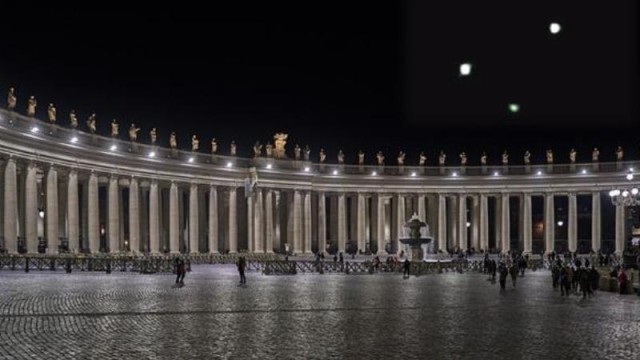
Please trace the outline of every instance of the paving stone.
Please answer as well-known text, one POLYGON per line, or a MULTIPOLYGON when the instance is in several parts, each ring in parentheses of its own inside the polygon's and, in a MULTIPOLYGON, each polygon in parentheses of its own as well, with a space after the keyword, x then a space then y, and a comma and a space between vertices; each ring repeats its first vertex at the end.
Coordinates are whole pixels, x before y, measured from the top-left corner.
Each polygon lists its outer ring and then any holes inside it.
POLYGON ((580 296, 563 297, 551 288, 549 271, 532 272, 519 279, 515 290, 509 283, 504 291, 477 273, 443 273, 403 279, 399 274, 270 276, 249 272, 247 286, 238 286, 239 278, 233 265, 200 265, 186 276, 184 288, 174 288, 175 276, 119 273, 0 272, 0 359, 168 359, 185 358, 282 359, 377 358, 394 359, 630 359, 640 354, 640 297, 602 292, 585 301, 580 296))

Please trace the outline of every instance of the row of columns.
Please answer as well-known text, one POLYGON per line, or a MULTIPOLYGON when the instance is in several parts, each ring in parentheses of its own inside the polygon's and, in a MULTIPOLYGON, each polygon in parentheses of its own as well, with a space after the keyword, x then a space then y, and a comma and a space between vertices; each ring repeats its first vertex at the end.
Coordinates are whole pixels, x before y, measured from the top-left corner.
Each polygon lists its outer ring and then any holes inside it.
MULTIPOLYGON (((403 224, 408 220, 406 201, 418 201, 413 208, 421 219, 426 220, 428 213, 436 215, 431 217, 438 249, 445 250, 453 245, 463 250, 468 249, 467 211, 472 212, 471 245, 477 249, 489 249, 489 214, 488 199, 492 194, 473 194, 471 208, 467 209, 468 194, 434 194, 431 210, 427 212, 426 193, 412 196, 378 194, 373 196, 370 206, 367 193, 357 193, 351 197, 352 205, 350 211, 353 222, 348 223, 347 208, 347 194, 343 192, 333 193, 328 196, 325 192, 293 189, 289 193, 286 209, 287 241, 290 251, 298 253, 311 253, 314 242, 319 250, 325 250, 328 239, 328 227, 335 228, 330 240, 343 252, 348 239, 356 241, 358 249, 365 249, 367 240, 377 245, 378 253, 383 253, 388 241, 395 241, 405 236, 403 224), (394 200, 393 219, 387 217, 389 199, 394 200), (395 222, 395 233, 390 233, 391 222, 395 222), (332 205, 327 209, 328 198, 332 205)), ((178 253, 181 227, 179 214, 183 211, 178 184, 172 181, 169 188, 168 219, 162 219, 160 191, 157 180, 150 180, 148 203, 141 204, 140 180, 132 176, 129 181, 128 221, 130 249, 141 249, 142 232, 148 233, 150 254, 162 252, 160 241, 161 224, 168 223, 169 251, 178 253)), ((62 231, 67 235, 70 249, 78 249, 80 234, 80 209, 78 189, 78 172, 72 168, 68 173, 68 181, 63 197, 58 184, 59 173, 55 165, 50 165, 46 177, 46 233, 48 252, 58 253, 58 236, 62 231), (66 215, 66 222, 59 220, 66 215)), ((279 189, 258 188, 247 194, 246 218, 248 251, 260 253, 272 252, 280 236, 282 218, 277 207, 281 202, 279 189)), ((193 253, 199 250, 201 222, 206 220, 199 215, 208 213, 208 246, 211 252, 218 252, 219 215, 218 210, 218 192, 216 186, 209 186, 209 211, 201 210, 199 192, 202 185, 191 183, 189 189, 188 247, 193 253)), ((4 201, 3 231, 5 248, 11 253, 17 253, 19 197, 18 173, 15 160, 10 158, 4 167, 3 188, 4 201)), ((32 163, 27 166, 24 184, 24 234, 27 253, 38 252, 38 179, 37 166, 32 163)), ((111 252, 120 250, 122 213, 121 195, 118 175, 111 175, 108 180, 107 193, 107 243, 111 252)), ((97 252, 100 246, 100 207, 98 174, 91 172, 88 176, 86 198, 88 247, 91 252, 97 252)), ((510 251, 510 228, 509 193, 498 194, 496 237, 499 246, 503 252, 510 251)), ((230 185, 228 189, 227 232, 228 250, 233 253, 238 251, 238 196, 236 187, 230 185)), ((528 253, 532 251, 532 193, 521 193, 521 215, 523 250, 528 253)), ((554 249, 554 193, 544 194, 544 243, 547 250, 554 249)), ((569 251, 577 251, 577 195, 569 192, 568 241, 569 251)), ((600 192, 594 192, 592 196, 592 248, 597 251, 600 247, 601 221, 600 192)), ((617 206, 615 216, 615 251, 620 254, 624 246, 624 207, 617 206)))

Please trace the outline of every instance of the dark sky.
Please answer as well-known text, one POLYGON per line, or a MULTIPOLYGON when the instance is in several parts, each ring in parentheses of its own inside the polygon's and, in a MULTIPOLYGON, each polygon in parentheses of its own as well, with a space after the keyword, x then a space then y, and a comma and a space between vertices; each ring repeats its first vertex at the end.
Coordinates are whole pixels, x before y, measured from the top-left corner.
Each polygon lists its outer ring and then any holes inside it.
POLYGON ((181 148, 190 148, 189 136, 197 133, 206 152, 211 137, 217 138, 225 154, 232 139, 238 143, 240 154, 248 156, 254 141, 268 142, 275 132, 289 132, 289 151, 295 143, 311 145, 314 160, 320 147, 324 147, 333 163, 337 149, 344 149, 348 162, 354 162, 358 148, 364 150, 370 163, 379 149, 391 160, 400 149, 408 153, 408 163, 416 162, 418 151, 424 150, 432 163, 441 148, 457 163, 457 154, 464 149, 474 164, 482 150, 487 150, 492 163, 506 147, 517 164, 524 149, 531 149, 535 161, 542 161, 546 147, 553 147, 561 160, 571 147, 577 147, 579 160, 589 161, 592 146, 599 146, 602 160, 612 159, 616 144, 624 144, 628 158, 640 159, 638 136, 638 8, 635 0, 571 1, 411 1, 397 2, 221 2, 156 4, 132 7, 131 3, 101 2, 37 4, 16 1, 2 5, 0 64, 0 93, 16 86, 21 110, 30 94, 39 100, 38 117, 46 118, 46 103, 55 102, 61 123, 66 124, 69 110, 75 109, 83 123, 91 112, 97 113, 100 131, 107 135, 111 119, 116 118, 125 129, 132 121, 143 128, 141 141, 147 142, 149 127, 158 126, 161 144, 167 144, 168 132, 177 131, 181 148), (462 62, 471 62, 474 68, 470 77, 459 77, 458 68, 462 62), (562 25, 561 33, 552 36, 547 28, 554 20, 562 25), (519 103, 522 111, 514 115, 508 112, 509 102, 519 103))

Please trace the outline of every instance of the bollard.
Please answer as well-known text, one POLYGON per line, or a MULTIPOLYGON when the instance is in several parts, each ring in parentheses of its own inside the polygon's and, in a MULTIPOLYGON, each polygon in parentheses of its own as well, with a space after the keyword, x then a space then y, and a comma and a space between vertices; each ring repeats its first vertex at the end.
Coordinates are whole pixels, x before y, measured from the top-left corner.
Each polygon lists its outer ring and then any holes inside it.
POLYGON ((51 259, 50 260, 50 269, 51 271, 55 271, 56 270, 55 263, 55 259, 53 258, 51 259))
POLYGON ((106 273, 109 274, 111 273, 111 259, 109 259, 107 260, 106 269, 106 273))
POLYGON ((93 258, 89 258, 87 264, 87 271, 93 271, 93 258))
POLYGON ((29 258, 27 257, 25 257, 25 273, 28 273, 29 271, 29 258))
POLYGON ((71 259, 72 258, 67 258, 66 261, 65 267, 66 273, 70 273, 72 272, 71 259))
POLYGON ((344 272, 345 274, 349 274, 349 265, 348 260, 346 263, 345 261, 345 265, 344 272))

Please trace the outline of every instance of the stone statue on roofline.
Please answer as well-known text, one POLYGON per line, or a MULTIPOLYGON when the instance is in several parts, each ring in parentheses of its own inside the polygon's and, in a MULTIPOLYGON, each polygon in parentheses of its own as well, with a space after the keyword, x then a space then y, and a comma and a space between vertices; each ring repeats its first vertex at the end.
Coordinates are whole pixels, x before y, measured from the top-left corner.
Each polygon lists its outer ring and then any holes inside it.
POLYGON ((552 149, 547 149, 546 152, 546 160, 548 164, 553 164, 554 160, 553 156, 553 152, 552 149))
POLYGON ((136 142, 137 140, 137 134, 140 130, 140 128, 137 128, 133 122, 130 126, 129 131, 129 137, 131 142, 136 142))
POLYGON ((294 151, 294 159, 297 161, 301 160, 301 153, 302 151, 298 144, 295 144, 294 151))
POLYGON ((286 158, 285 148, 287 137, 288 139, 288 134, 282 133, 277 133, 273 136, 274 140, 274 157, 279 158, 277 159, 282 159, 286 158))
POLYGON ((310 145, 305 145, 305 147, 303 151, 304 155, 304 160, 306 161, 310 161, 310 156, 311 150, 309 146, 310 145))
POLYGON ((594 162, 598 162, 599 160, 599 151, 597 147, 595 147, 592 152, 592 161, 594 162))
POLYGON ((424 152, 425 151, 421 151, 421 153, 419 155, 419 165, 422 166, 426 165, 427 157, 424 152))
POLYGON ((111 125, 111 136, 113 137, 117 137, 119 134, 119 125, 116 120, 117 119, 113 119, 111 125))
POLYGON ((271 143, 267 143, 265 147, 266 155, 266 156, 270 158, 273 157, 273 145, 271 143))
POLYGON ((438 158, 439 166, 444 166, 446 162, 446 155, 442 149, 439 154, 439 160, 438 158))
POLYGON ((92 134, 95 134, 97 130, 96 121, 96 114, 94 113, 90 115, 87 121, 87 125, 89 129, 92 134))
POLYGON ((177 149, 177 143, 176 134, 177 133, 173 132, 170 134, 169 145, 170 143, 170 148, 174 150, 177 149))
POLYGON ((54 124, 56 121, 56 111, 57 113, 55 106, 51 103, 50 103, 47 110, 48 118, 48 119, 51 124, 54 124))
POLYGON ((523 156, 523 160, 525 165, 530 165, 530 159, 531 155, 529 151, 530 150, 526 150, 523 156))
POLYGON ((262 156, 262 153, 261 153, 263 145, 258 141, 257 140, 253 147, 254 158, 257 158, 262 156))
POLYGON ((196 134, 192 135, 192 150, 193 152, 197 152, 199 149, 199 139, 198 141, 196 134))
POLYGON ((211 153, 215 155, 216 153, 217 155, 218 147, 218 146, 216 138, 212 138, 211 143, 211 153))
POLYGON ((236 156, 237 154, 237 148, 236 144, 234 140, 232 140, 230 144, 230 155, 232 156, 236 156))
POLYGON ((28 100, 27 112, 27 116, 32 117, 36 116, 35 115, 36 110, 37 102, 34 96, 30 96, 30 97, 28 100))
POLYGON ((150 137, 151 143, 152 145, 156 145, 157 139, 157 131, 155 127, 150 130, 150 137))
POLYGON ((461 152, 459 156, 460 158, 460 162, 461 166, 466 166, 467 162, 467 156, 465 152, 461 152))
POLYGON ((7 108, 10 112, 11 111, 15 110, 17 103, 17 98, 15 90, 12 86, 8 91, 7 102, 7 108))
POLYGON ((76 115, 75 110, 71 110, 69 116, 70 126, 72 129, 76 129, 78 126, 78 120, 76 115))
POLYGON ((376 155, 378 165, 380 166, 384 165, 384 162, 385 158, 382 151, 378 151, 376 155))

